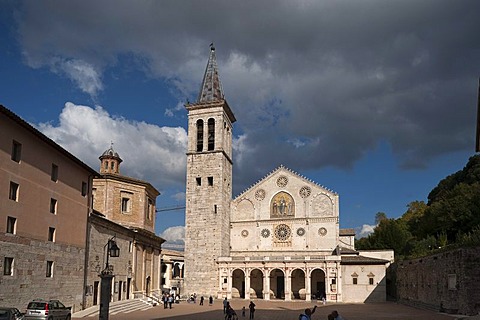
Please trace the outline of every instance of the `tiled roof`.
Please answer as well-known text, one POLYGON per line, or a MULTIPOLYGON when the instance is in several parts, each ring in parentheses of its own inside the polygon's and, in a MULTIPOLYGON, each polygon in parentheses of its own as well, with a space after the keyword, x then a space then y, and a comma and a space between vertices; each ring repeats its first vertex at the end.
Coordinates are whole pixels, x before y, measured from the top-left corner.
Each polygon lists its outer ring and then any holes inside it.
POLYGON ((349 255, 347 256, 341 256, 341 264, 363 264, 367 265, 367 264, 371 265, 375 265, 384 264, 390 262, 387 260, 379 259, 361 256, 359 255, 349 255))

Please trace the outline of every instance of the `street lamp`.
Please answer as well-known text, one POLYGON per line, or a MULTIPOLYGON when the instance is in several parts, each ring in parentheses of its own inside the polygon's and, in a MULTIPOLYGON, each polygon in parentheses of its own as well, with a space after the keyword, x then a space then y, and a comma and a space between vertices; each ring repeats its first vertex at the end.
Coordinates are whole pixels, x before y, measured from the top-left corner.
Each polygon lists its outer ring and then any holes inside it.
POLYGON ((105 269, 100 273, 101 281, 100 309, 99 312, 99 319, 104 320, 108 320, 109 316, 109 305, 111 297, 111 289, 113 274, 113 268, 114 267, 110 268, 109 261, 109 257, 119 257, 120 249, 117 245, 115 240, 114 240, 116 236, 111 237, 107 243, 104 247, 104 256, 106 253, 106 262, 105 269))

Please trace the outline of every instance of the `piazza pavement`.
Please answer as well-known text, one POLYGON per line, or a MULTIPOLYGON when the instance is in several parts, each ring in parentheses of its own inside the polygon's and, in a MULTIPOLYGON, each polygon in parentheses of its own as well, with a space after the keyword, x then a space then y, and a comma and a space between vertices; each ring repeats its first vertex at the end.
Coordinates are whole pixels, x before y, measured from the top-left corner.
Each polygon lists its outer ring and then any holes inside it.
MULTIPOLYGON (((465 319, 461 316, 445 314, 403 305, 393 302, 348 304, 338 303, 328 303, 324 305, 320 302, 313 302, 309 303, 302 301, 275 301, 253 300, 256 305, 255 320, 297 320, 305 308, 310 308, 317 304, 316 312, 312 316, 312 320, 326 320, 328 314, 335 310, 347 320, 411 320, 415 319, 430 320, 446 320, 465 319)), ((183 301, 178 304, 174 304, 171 309, 165 309, 161 305, 142 310, 137 310, 110 314, 109 320, 153 320, 158 319, 181 320, 224 320, 222 300, 215 300, 212 306, 207 303, 202 306, 198 304, 188 303, 183 301)), ((249 319, 248 308, 249 300, 234 299, 230 301, 233 308, 236 312, 239 320, 249 319), (242 317, 241 310, 244 305, 246 309, 246 316, 242 317)), ((80 313, 72 315, 74 319, 81 319, 85 320, 98 319, 98 314, 82 318, 80 313)))

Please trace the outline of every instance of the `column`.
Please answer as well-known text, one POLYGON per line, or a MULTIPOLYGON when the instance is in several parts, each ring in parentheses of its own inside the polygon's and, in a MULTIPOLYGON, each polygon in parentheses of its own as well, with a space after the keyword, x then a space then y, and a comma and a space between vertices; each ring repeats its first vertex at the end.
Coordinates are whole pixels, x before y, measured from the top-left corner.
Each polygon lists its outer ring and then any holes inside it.
POLYGON ((311 275, 308 268, 306 268, 304 269, 305 275, 305 285, 306 295, 305 300, 308 302, 312 301, 311 300, 311 275))
POLYGON ((233 281, 232 276, 232 272, 230 268, 227 271, 227 282, 226 295, 228 300, 231 300, 232 298, 232 285, 233 281))
POLYGON ((244 287, 245 293, 245 298, 246 300, 250 300, 250 286, 251 288, 250 279, 250 268, 246 268, 244 272, 245 272, 245 289, 244 287))
POLYGON ((285 297, 285 301, 290 301, 292 300, 291 289, 291 274, 289 273, 289 269, 287 266, 284 271, 284 285, 285 291, 284 293, 285 297))
POLYGON ((264 279, 263 277, 264 283, 264 300, 270 300, 270 276, 268 270, 269 269, 264 269, 264 279))

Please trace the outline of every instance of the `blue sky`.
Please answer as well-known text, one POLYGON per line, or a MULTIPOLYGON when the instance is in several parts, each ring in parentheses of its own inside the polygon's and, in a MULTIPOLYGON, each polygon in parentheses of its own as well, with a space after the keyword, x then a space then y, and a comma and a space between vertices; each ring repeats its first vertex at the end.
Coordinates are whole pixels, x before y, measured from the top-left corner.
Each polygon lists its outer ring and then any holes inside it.
MULTIPOLYGON (((281 164, 338 193, 340 197, 340 226, 360 232, 372 229, 376 212, 384 212, 391 218, 402 216, 411 201, 424 200, 439 180, 461 169, 474 153, 477 91, 480 61, 480 21, 476 15, 480 10, 478 1, 314 1, 235 1, 0 1, 0 103, 20 116, 96 170, 99 165, 98 157, 111 143, 123 159, 121 174, 149 181, 163 194, 157 200, 157 208, 184 206, 187 114, 183 104, 196 99, 208 58, 210 42, 215 42, 220 76, 226 97, 237 119, 234 125, 234 197, 281 164)), ((183 237, 184 211, 178 210, 158 213, 156 231, 171 243, 180 243, 183 237)))

